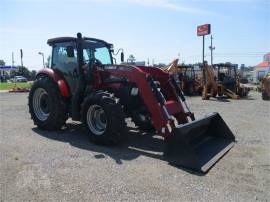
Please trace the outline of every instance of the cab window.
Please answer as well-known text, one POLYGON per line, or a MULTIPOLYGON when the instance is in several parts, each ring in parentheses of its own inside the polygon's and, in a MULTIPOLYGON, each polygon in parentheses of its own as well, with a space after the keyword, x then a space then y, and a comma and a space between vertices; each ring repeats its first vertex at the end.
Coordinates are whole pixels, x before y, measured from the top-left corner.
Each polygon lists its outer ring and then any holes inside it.
POLYGON ((68 57, 67 52, 67 47, 70 46, 75 47, 75 43, 71 42, 65 42, 63 43, 58 43, 54 45, 53 51, 52 64, 52 68, 56 67, 59 68, 68 68, 69 66, 73 66, 72 67, 79 65, 77 63, 76 51, 74 47, 74 57, 68 57))

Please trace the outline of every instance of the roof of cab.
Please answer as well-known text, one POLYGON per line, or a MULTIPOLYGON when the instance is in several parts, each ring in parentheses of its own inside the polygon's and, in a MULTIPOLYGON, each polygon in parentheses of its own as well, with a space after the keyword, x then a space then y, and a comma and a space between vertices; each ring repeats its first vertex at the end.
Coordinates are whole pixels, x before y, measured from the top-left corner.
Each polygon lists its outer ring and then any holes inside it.
POLYGON ((63 42, 71 41, 75 41, 78 39, 74 37, 58 37, 56 38, 52 38, 47 40, 47 44, 51 45, 51 44, 63 42))
MULTIPOLYGON (((51 45, 55 43, 58 43, 70 41, 77 41, 77 38, 75 37, 58 37, 56 38, 52 38, 47 40, 47 44, 51 45)), ((109 43, 108 43, 105 41, 99 39, 93 38, 83 37, 84 40, 89 40, 96 41, 104 43, 108 45, 113 45, 109 43)))

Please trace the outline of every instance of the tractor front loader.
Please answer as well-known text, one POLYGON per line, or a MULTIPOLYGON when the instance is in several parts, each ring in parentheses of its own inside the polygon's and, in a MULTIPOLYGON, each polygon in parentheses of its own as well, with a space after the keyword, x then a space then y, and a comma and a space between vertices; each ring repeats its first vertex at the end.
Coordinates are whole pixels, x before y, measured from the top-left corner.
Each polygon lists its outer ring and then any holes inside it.
MULTIPOLYGON (((39 72, 29 94, 29 111, 34 122, 40 129, 55 130, 61 128, 65 123, 66 119, 70 117, 74 120, 82 121, 87 127, 90 140, 99 144, 117 144, 125 134, 125 118, 129 116, 142 131, 153 130, 164 138, 166 144, 164 156, 170 163, 202 172, 206 172, 228 151, 233 147, 235 140, 234 135, 218 113, 212 113, 204 118, 195 120, 193 113, 189 109, 182 92, 173 77, 159 68, 124 65, 117 65, 113 63, 113 46, 105 41, 83 37, 78 32, 77 37, 65 37, 49 39, 48 44, 53 47, 53 52, 51 68, 44 69, 39 72)), ((125 56, 121 52, 121 62, 125 56)))

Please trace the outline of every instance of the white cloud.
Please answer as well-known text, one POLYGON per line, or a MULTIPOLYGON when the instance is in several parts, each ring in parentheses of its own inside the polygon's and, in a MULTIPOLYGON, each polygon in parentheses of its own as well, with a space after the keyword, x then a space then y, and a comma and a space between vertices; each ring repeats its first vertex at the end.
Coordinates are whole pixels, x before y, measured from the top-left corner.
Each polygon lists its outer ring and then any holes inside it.
POLYGON ((215 14, 206 10, 201 9, 192 7, 190 7, 183 5, 183 1, 181 2, 180 0, 177 4, 175 1, 169 0, 91 0, 91 1, 103 3, 121 3, 121 4, 125 3, 132 4, 136 5, 149 7, 156 8, 163 8, 169 10, 175 11, 188 13, 193 14, 204 14, 206 15, 211 14, 215 14))
MULTIPOLYGON (((123 5, 126 4, 130 4, 152 8, 158 8, 165 9, 177 12, 182 12, 197 15, 214 15, 218 14, 204 9, 203 9, 187 6, 190 2, 195 0, 186 1, 180 0, 179 1, 173 0, 12 0, 15 1, 24 2, 45 3, 51 2, 55 3, 59 2, 60 3, 87 3, 91 2, 103 4, 105 3, 106 4, 110 3, 115 5, 119 4, 123 5)), ((212 0, 215 1, 219 1, 217 0, 212 0)), ((200 0, 197 1, 200 2, 200 0)))

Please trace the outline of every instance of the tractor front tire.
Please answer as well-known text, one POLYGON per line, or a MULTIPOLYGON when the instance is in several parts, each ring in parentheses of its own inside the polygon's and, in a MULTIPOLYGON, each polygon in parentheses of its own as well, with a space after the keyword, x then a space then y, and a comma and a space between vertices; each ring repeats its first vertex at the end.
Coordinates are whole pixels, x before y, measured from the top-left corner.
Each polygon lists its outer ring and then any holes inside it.
POLYGON ((133 111, 131 115, 132 120, 137 127, 141 130, 145 132, 154 132, 155 130, 155 129, 152 124, 151 122, 151 118, 150 117, 140 113, 136 111, 133 111))
POLYGON ((106 145, 110 145, 119 143, 123 138, 125 131, 126 126, 125 122, 125 118, 123 110, 120 104, 116 102, 116 100, 111 94, 101 91, 93 92, 88 95, 84 100, 82 104, 81 111, 82 116, 84 124, 86 125, 89 131, 89 136, 91 141, 98 144, 106 145))
POLYGON ((41 77, 34 81, 34 82, 29 93, 28 102, 29 108, 29 112, 34 123, 39 128, 47 130, 57 130, 61 128, 65 123, 68 117, 67 111, 67 103, 64 97, 60 93, 59 89, 56 83, 51 79, 47 77, 41 77))

